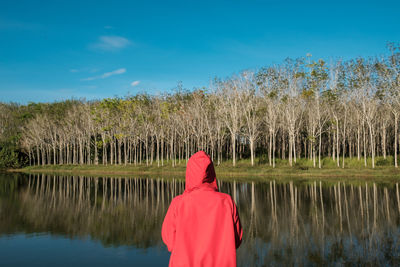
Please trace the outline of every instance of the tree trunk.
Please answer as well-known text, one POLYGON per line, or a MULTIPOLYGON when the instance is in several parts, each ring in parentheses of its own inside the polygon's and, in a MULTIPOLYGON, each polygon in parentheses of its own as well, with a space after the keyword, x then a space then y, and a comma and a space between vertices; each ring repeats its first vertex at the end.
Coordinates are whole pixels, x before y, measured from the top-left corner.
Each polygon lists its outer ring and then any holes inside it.
POLYGON ((384 123, 382 126, 382 137, 381 141, 382 145, 381 144, 382 148, 382 153, 385 160, 387 158, 386 149, 386 126, 384 123))
POLYGON ((273 143, 272 141, 273 149, 273 154, 272 152, 273 162, 272 160, 273 164, 273 168, 275 168, 275 158, 276 142, 276 134, 274 130, 273 137, 273 143))
POLYGON ((79 164, 82 165, 84 164, 83 149, 83 145, 82 140, 79 140, 78 145, 79 143, 79 164))
POLYGON ((269 166, 272 166, 272 134, 270 130, 269 135, 269 166))
POLYGON ((160 163, 159 148, 160 150, 159 139, 157 135, 156 138, 156 150, 157 150, 156 152, 157 166, 160 167, 160 163))
POLYGON ((118 158, 118 165, 121 165, 122 163, 122 149, 121 138, 118 138, 117 141, 118 158))
POLYGON ((37 164, 39 167, 40 163, 40 155, 39 146, 36 147, 37 160, 37 164))
POLYGON ((360 129, 358 124, 357 129, 357 158, 359 162, 360 160, 360 129))
POLYGON ((114 141, 112 136, 110 139, 110 164, 113 165, 114 161, 114 143, 113 145, 114 141))
POLYGON ((292 140, 292 136, 289 132, 289 156, 288 154, 289 161, 289 165, 292 166, 292 148, 293 144, 292 140))
POLYGON ((341 166, 340 165, 340 161, 339 144, 339 122, 337 118, 336 119, 336 151, 337 157, 336 155, 337 161, 337 167, 341 166))
POLYGON ((318 165, 320 169, 322 167, 321 160, 321 155, 322 139, 322 134, 320 131, 319 138, 319 149, 318 153, 319 151, 318 160, 318 165))
POLYGON ((98 150, 97 143, 96 132, 94 135, 94 164, 97 165, 98 165, 98 150))
POLYGON ((397 134, 398 132, 398 117, 397 113, 394 114, 395 118, 394 120, 395 125, 394 134, 395 139, 394 142, 394 154, 395 168, 398 168, 397 157, 397 152, 398 142, 398 138, 397 140, 398 136, 397 134))
POLYGON ((251 165, 254 166, 254 142, 253 138, 250 138, 250 144, 251 160, 251 165))
POLYGON ((366 139, 365 126, 363 121, 363 143, 364 159, 364 164, 366 168, 367 164, 367 157, 366 152, 367 154, 366 145, 366 139))
POLYGON ((164 139, 162 136, 161 141, 161 166, 164 166, 164 157, 163 159, 164 155, 164 139))
POLYGON ((375 151, 374 138, 374 134, 372 129, 372 125, 370 124, 369 123, 370 137, 370 144, 371 148, 372 164, 372 168, 376 167, 375 166, 375 151))
POLYGON ((127 143, 127 139, 128 138, 124 137, 124 144, 123 142, 124 150, 124 165, 126 166, 128 162, 128 154, 127 143))
POLYGON ((236 136, 235 134, 231 134, 232 144, 231 143, 232 149, 232 159, 233 165, 235 168, 236 164, 236 136))

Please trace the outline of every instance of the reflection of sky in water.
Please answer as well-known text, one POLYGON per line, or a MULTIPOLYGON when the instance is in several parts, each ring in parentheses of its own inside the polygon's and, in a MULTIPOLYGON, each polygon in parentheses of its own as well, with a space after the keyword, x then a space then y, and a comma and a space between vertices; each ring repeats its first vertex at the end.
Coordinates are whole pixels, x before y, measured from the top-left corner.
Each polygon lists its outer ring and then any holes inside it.
POLYGON ((47 234, 33 235, 16 234, 16 235, 1 237, 0 244, 1 266, 168 266, 169 252, 157 248, 139 249, 123 246, 115 248, 113 247, 105 247, 99 242, 88 239, 71 239, 57 236, 55 237, 47 234))
MULTIPOLYGON (((91 177, 40 175, 21 176, 0 175, 0 252, 2 263, 7 265, 66 266, 84 266, 88 265, 109 266, 164 266, 168 264, 169 254, 162 242, 160 234, 162 221, 172 198, 184 190, 184 182, 174 179, 96 178, 91 177)), ((378 185, 373 183, 352 185, 341 183, 324 184, 319 182, 293 183, 279 183, 272 181, 261 183, 219 182, 220 191, 230 194, 236 200, 244 230, 244 240, 237 252, 239 266, 286 265, 324 265, 347 264, 400 265, 400 205, 398 185, 378 185)))

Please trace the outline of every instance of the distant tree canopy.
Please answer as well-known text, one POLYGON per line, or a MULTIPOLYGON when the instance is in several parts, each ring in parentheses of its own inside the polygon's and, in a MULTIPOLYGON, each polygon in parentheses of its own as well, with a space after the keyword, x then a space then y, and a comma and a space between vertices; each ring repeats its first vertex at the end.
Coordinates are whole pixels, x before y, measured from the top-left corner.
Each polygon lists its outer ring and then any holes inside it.
POLYGON ((189 91, 178 88, 175 93, 156 96, 142 94, 120 98, 109 98, 95 101, 73 100, 51 103, 33 103, 26 105, 0 103, 0 167, 17 167, 22 165, 69 164, 156 164, 161 167, 166 159, 173 166, 201 149, 209 153, 218 165, 223 160, 231 160, 234 167, 238 159, 249 158, 254 166, 256 157, 263 158, 271 166, 275 167, 277 159, 286 160, 291 167, 301 158, 309 159, 315 167, 323 167, 323 158, 330 157, 337 166, 345 167, 345 157, 353 157, 367 165, 367 158, 371 159, 371 167, 375 167, 377 155, 386 160, 389 154, 392 164, 397 167, 399 136, 398 124, 400 112, 400 53, 398 45, 389 44, 389 53, 383 58, 358 58, 347 61, 338 61, 327 64, 323 59, 315 61, 309 56, 294 60, 288 59, 282 64, 262 68, 256 71, 245 71, 226 79, 215 79, 210 87, 189 91))

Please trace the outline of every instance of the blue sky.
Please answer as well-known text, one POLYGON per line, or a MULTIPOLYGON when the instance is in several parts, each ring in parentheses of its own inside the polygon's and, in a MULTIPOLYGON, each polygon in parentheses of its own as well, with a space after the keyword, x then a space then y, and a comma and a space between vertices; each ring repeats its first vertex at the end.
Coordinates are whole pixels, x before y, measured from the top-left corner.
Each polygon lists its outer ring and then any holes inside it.
POLYGON ((172 90, 181 81, 184 87, 189 89, 209 85, 212 78, 216 76, 223 78, 246 69, 253 69, 281 62, 288 57, 300 57, 311 53, 315 59, 322 58, 329 59, 376 56, 386 53, 386 42, 400 42, 400 1, 268 1, 254 0, 240 1, 236 0, 226 1, 82 1, 35 1, 1 0, 0 5, 0 101, 26 103, 32 101, 46 102, 74 98, 96 99, 144 92, 156 94, 172 90))

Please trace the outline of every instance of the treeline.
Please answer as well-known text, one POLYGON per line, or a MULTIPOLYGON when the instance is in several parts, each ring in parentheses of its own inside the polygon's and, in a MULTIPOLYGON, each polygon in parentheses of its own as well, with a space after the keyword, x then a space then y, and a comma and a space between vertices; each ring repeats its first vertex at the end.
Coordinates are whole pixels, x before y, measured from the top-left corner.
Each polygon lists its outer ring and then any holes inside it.
POLYGON ((209 153, 217 164, 228 159, 235 165, 238 159, 249 158, 254 166, 256 157, 264 157, 267 164, 274 167, 278 158, 286 160, 291 167, 301 158, 309 159, 315 167, 323 167, 323 157, 330 157, 338 167, 345 167, 345 157, 356 158, 366 166, 368 157, 373 169, 378 155, 385 159, 391 154, 393 165, 397 166, 399 135, 398 124, 400 112, 400 51, 398 46, 391 44, 387 55, 374 58, 358 58, 346 61, 326 62, 320 59, 315 61, 309 56, 252 71, 245 71, 225 79, 215 79, 210 87, 187 91, 178 86, 174 93, 156 96, 144 94, 92 101, 74 100, 52 103, 32 103, 28 105, 1 104, 1 136, 4 141, 8 125, 13 125, 13 134, 17 133, 17 149, 23 152, 29 165, 63 164, 156 164, 161 167, 166 161, 173 166, 188 159, 193 152, 202 149, 209 153))

